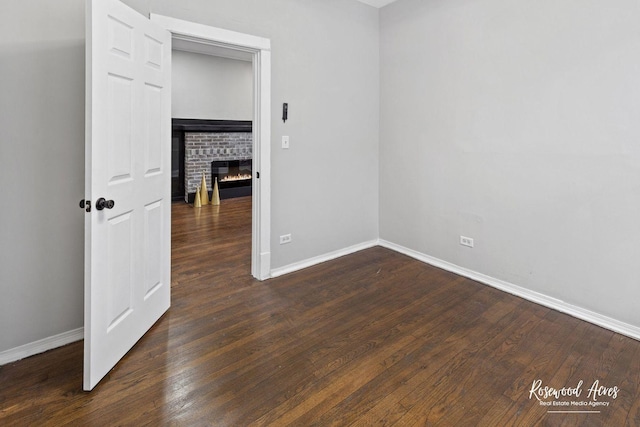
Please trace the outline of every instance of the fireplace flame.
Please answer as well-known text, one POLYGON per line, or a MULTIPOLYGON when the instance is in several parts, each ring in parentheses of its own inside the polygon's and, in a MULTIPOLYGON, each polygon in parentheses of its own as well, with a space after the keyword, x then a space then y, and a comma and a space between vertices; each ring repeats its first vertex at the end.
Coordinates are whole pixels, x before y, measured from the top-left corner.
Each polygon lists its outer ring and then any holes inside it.
POLYGON ((253 177, 252 176, 248 174, 239 174, 235 175, 228 175, 220 179, 220 182, 229 182, 234 181, 249 180, 253 177))

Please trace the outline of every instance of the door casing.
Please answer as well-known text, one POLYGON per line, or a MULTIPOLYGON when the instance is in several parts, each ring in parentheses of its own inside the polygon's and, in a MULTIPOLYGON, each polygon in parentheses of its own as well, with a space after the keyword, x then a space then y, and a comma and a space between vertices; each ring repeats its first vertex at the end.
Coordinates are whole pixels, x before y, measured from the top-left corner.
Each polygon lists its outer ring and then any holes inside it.
POLYGON ((174 47, 179 44, 179 49, 188 51, 251 61, 254 69, 253 76, 254 93, 253 102, 253 160, 254 170, 252 198, 252 250, 251 271, 253 276, 259 280, 265 280, 271 277, 270 223, 271 201, 271 178, 270 157, 271 135, 271 48, 269 39, 227 30, 156 14, 151 14, 150 19, 169 31, 172 35, 174 47))

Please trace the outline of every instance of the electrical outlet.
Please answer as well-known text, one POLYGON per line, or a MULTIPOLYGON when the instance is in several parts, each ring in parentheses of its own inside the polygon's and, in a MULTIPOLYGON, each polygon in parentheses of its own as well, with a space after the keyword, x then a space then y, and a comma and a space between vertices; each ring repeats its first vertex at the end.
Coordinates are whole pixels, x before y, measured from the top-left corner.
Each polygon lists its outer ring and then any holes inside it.
POLYGON ((279 239, 280 239, 280 245, 290 243, 292 242, 292 236, 291 234, 287 234, 285 235, 281 235, 279 239))
POLYGON ((474 247, 474 239, 472 238, 467 237, 463 236, 460 236, 460 245, 466 246, 472 248, 474 247))

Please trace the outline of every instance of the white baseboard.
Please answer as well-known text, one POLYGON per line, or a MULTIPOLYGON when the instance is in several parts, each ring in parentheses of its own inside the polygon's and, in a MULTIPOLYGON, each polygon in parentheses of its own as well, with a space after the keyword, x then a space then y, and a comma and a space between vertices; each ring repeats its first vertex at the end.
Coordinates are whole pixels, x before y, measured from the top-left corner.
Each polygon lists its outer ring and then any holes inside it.
POLYGON ((303 269, 350 254, 377 246, 378 244, 378 239, 367 242, 365 242, 342 249, 318 256, 282 267, 271 270, 271 277, 276 277, 303 269))
POLYGON ((270 270, 271 256, 271 252, 264 252, 260 254, 260 273, 259 271, 260 276, 258 279, 262 281, 270 278, 270 270))
MULTIPOLYGON (((379 246, 404 254, 422 262, 465 277, 530 301, 561 312, 640 341, 640 328, 568 303, 558 299, 479 273, 384 240, 373 240, 346 248, 271 270, 271 277, 276 277, 293 272, 372 247, 379 246)), ((80 328, 66 332, 15 348, 0 352, 0 366, 80 340, 84 339, 84 328, 80 328)))
POLYGON ((485 275, 430 256, 384 240, 380 240, 378 245, 406 255, 423 262, 484 284, 527 300, 536 303, 621 334, 640 341, 640 328, 600 314, 570 304, 558 299, 521 287, 508 282, 485 275))
POLYGON ((84 339, 84 328, 79 328, 74 330, 69 331, 53 336, 49 337, 8 350, 0 352, 0 366, 9 363, 31 356, 74 342, 84 339))

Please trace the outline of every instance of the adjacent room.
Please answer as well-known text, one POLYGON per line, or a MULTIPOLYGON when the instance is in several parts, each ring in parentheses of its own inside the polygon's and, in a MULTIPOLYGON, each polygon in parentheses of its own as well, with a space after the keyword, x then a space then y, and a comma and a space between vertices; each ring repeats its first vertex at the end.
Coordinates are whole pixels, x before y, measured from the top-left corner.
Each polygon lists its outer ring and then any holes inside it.
POLYGON ((253 109, 253 66, 250 59, 243 60, 226 57, 220 55, 234 56, 231 52, 220 49, 210 52, 193 52, 179 49, 193 49, 191 45, 182 45, 177 41, 172 45, 172 201, 180 200, 193 204, 196 192, 204 175, 208 200, 219 175, 218 186, 221 199, 251 195, 251 165, 253 144, 252 133, 253 109))
MULTIPOLYGON (((86 217, 100 214, 77 203, 109 194, 88 194, 86 137, 94 130, 89 114, 87 47, 96 37, 85 16, 93 7, 86 0, 28 1, 0 3, 0 75, 4 84, 0 105, 0 197, 8 202, 0 218, 0 425, 333 425, 640 426, 640 228, 640 78, 640 9, 636 1, 386 0, 121 0, 139 20, 154 22, 154 14, 207 34, 231 36, 239 45, 217 43, 211 52, 174 42, 171 54, 171 119, 165 123, 171 143, 170 200, 171 306, 90 392, 83 391, 83 340, 86 336, 86 217), (254 242, 257 173, 262 174, 260 205, 267 214, 259 248, 254 242), (222 199, 219 205, 193 206, 204 179, 209 198, 216 183, 222 199), (252 266, 257 258, 266 268, 257 275, 252 266)), ((132 26, 114 19, 107 39, 121 59, 138 51, 126 43, 132 26)), ((160 69, 160 36, 149 37, 146 64, 160 69)), ((163 157, 148 148, 150 162, 163 157)), ((147 84, 153 95, 165 86, 147 84)))

